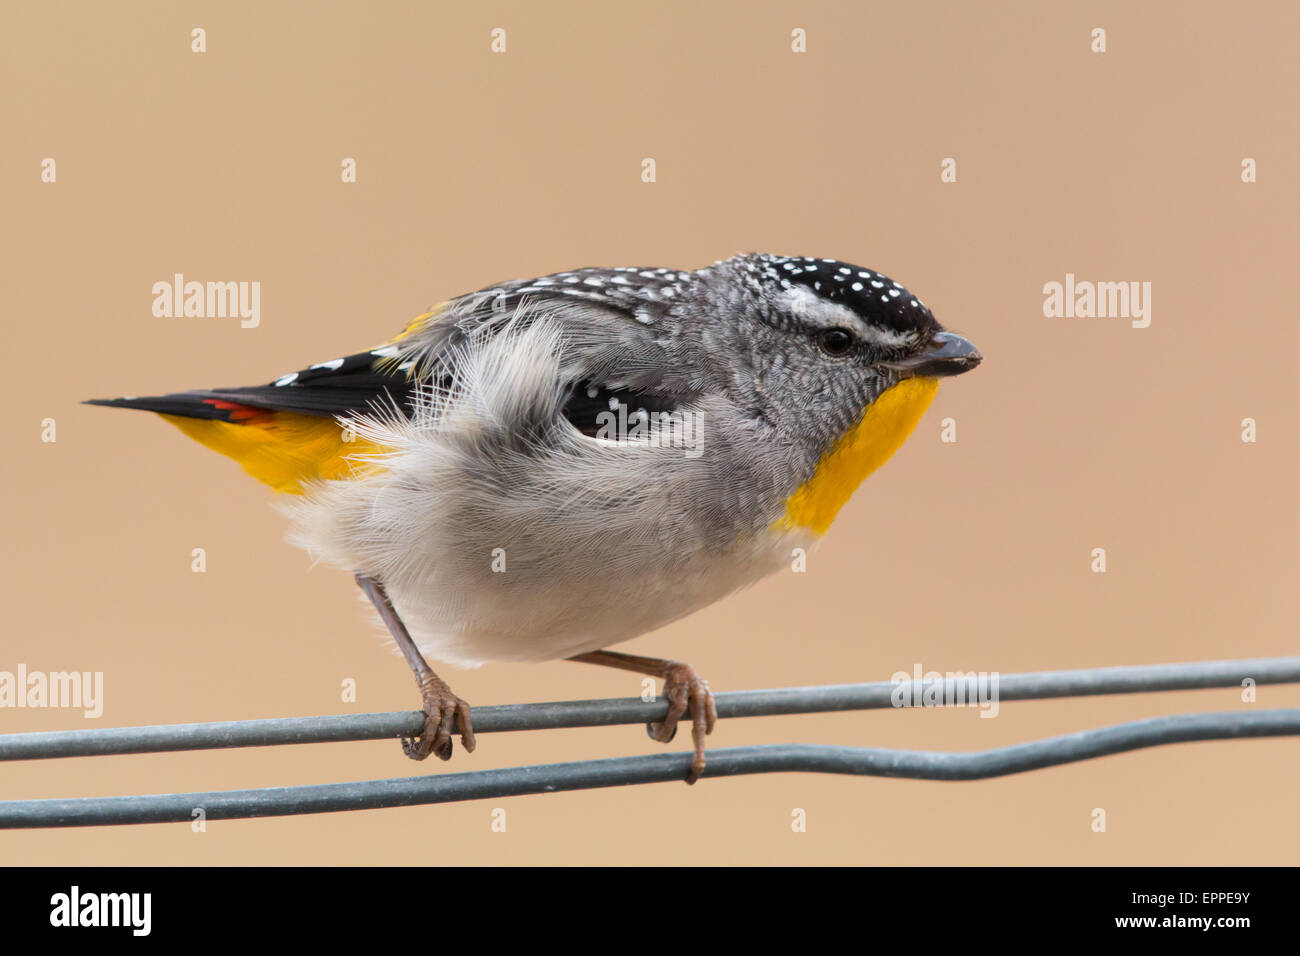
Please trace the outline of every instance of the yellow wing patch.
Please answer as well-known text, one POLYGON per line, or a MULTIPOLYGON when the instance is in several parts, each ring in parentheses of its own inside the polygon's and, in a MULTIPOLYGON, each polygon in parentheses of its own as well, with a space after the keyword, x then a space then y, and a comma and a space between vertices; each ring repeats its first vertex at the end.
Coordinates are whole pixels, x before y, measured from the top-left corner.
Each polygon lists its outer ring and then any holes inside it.
POLYGON ((814 475, 787 499, 785 515, 774 524, 780 530, 806 528, 821 536, 827 531, 837 514, 863 480, 892 456, 913 431, 937 392, 938 378, 909 378, 884 392, 867 408, 858 424, 840 438, 819 463, 814 475))
POLYGON ((395 343, 413 334, 421 329, 429 319, 437 315, 448 305, 450 300, 437 304, 429 311, 414 318, 402 332, 389 341, 395 343))
POLYGON ((162 414, 160 416, 203 445, 235 460, 248 473, 280 493, 301 495, 305 483, 315 480, 356 478, 373 471, 376 466, 351 460, 355 457, 378 453, 380 447, 362 440, 344 441, 344 432, 334 419, 282 411, 269 413, 263 418, 239 423, 162 414))

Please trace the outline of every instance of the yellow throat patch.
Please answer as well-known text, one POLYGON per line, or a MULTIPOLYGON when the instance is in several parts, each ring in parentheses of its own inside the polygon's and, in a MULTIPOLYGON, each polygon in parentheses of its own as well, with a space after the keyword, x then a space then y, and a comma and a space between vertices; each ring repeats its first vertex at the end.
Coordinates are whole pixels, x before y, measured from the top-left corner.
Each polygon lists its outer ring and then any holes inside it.
POLYGON ((938 378, 910 378, 886 390, 865 411, 858 423, 839 439, 820 461, 814 474, 787 499, 785 515, 773 526, 780 530, 809 529, 818 535, 825 534, 837 514, 863 480, 891 457, 910 435, 933 400, 938 388, 938 378))

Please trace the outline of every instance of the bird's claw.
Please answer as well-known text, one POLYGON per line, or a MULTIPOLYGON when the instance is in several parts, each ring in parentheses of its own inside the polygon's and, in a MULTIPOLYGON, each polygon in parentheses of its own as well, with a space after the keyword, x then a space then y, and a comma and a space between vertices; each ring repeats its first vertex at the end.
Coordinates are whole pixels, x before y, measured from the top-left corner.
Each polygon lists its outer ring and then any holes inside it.
POLYGON ((419 679, 425 722, 422 732, 414 737, 403 737, 402 742, 403 753, 415 761, 426 759, 431 753, 443 760, 449 760, 453 752, 453 734, 459 731, 465 752, 474 752, 476 740, 472 727, 469 704, 454 694, 444 681, 431 674, 419 679))
POLYGON ((674 662, 670 665, 664 680, 663 696, 670 702, 665 721, 647 724, 647 731, 651 738, 662 743, 672 742, 676 734, 679 720, 689 708, 694 748, 694 757, 685 782, 692 784, 698 780, 706 765, 704 737, 713 731, 717 718, 716 703, 707 683, 688 665, 674 662))

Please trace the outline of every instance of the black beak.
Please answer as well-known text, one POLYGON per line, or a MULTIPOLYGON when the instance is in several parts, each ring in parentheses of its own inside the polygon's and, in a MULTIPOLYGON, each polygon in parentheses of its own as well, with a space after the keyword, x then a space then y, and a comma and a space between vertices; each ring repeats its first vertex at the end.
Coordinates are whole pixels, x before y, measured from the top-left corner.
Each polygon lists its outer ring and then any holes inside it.
POLYGON ((982 355, 970 341, 954 333, 944 331, 936 334, 924 350, 912 356, 883 364, 889 367, 919 377, 942 377, 958 375, 975 368, 982 360, 982 355))

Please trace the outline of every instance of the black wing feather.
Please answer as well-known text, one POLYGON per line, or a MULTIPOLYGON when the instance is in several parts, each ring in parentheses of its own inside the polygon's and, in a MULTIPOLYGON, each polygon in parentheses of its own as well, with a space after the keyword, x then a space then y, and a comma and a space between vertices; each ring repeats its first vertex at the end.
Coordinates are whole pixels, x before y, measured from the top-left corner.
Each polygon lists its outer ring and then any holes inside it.
POLYGON ((230 404, 271 411, 285 411, 324 417, 361 414, 383 407, 408 413, 415 401, 417 385, 389 359, 369 351, 313 366, 264 385, 193 390, 159 396, 88 400, 85 404, 132 408, 193 418, 238 421, 242 417, 237 409, 222 407, 230 404))

